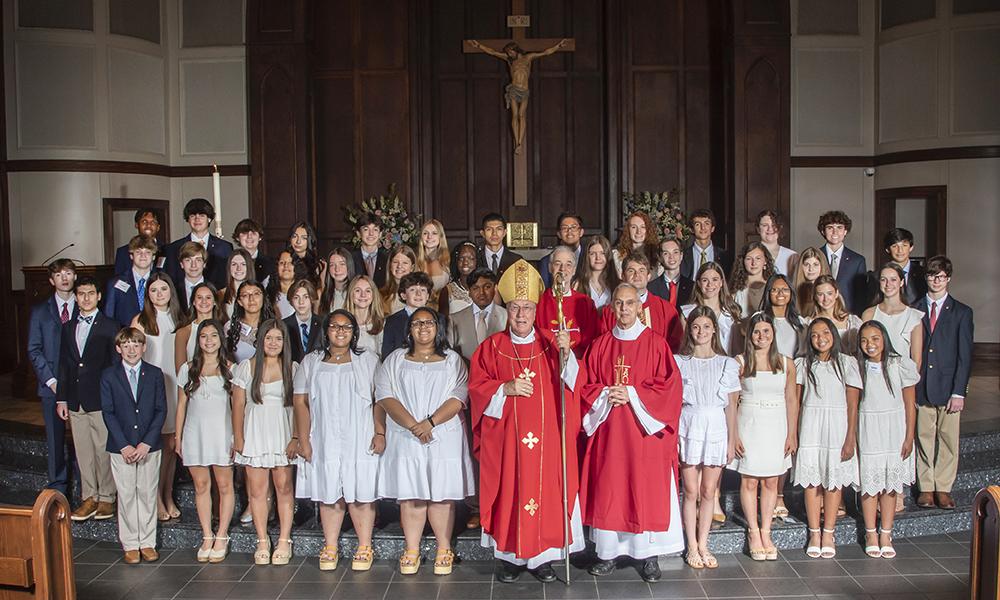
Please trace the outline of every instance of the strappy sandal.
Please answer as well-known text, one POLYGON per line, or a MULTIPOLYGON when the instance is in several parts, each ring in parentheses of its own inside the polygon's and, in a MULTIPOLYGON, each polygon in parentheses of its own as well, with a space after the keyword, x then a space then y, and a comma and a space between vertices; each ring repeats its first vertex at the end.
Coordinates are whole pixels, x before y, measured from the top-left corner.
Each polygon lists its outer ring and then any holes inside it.
POLYGON ((276 544, 274 551, 271 556, 271 564, 276 565, 287 565, 292 557, 293 556, 293 552, 292 548, 293 540, 289 539, 283 539, 279 538, 277 543, 286 542, 288 545, 288 549, 287 553, 279 551, 276 544))
MULTIPOLYGON (((874 545, 866 545, 864 549, 866 555, 871 558, 878 558, 882 557, 882 551, 877 543, 874 545)), ((870 529, 866 528, 865 531, 866 536, 869 534, 877 534, 879 530, 875 529, 870 529)))
POLYGON ((749 551, 749 555, 753 561, 765 561, 767 552, 764 548, 754 549, 750 543, 750 535, 756 533, 759 535, 760 531, 759 529, 748 528, 748 533, 747 540, 749 551))
POLYGON ((367 571, 371 569, 373 562, 373 547, 369 545, 367 546, 359 546, 353 556, 352 561, 352 571, 367 571))
POLYGON ((694 569, 698 569, 699 570, 704 568, 704 562, 701 556, 697 551, 689 550, 685 557, 685 561, 688 566, 694 569))
POLYGON ((257 545, 258 547, 254 554, 254 561, 256 565, 266 565, 271 564, 271 544, 269 539, 257 539, 257 545), (266 547, 261 550, 261 544, 266 542, 266 547))
POLYGON ((455 555, 451 549, 438 550, 434 563, 434 575, 449 575, 452 573, 455 555))
POLYGON ((331 571, 336 570, 339 560, 339 555, 337 546, 328 546, 324 545, 318 557, 319 564, 319 570, 324 571, 331 571))
POLYGON ((214 564, 223 562, 229 551, 229 546, 230 536, 224 537, 215 537, 215 542, 222 541, 226 542, 222 550, 214 550, 214 543, 209 555, 209 562, 214 564))
MULTIPOLYGON (((826 559, 833 559, 836 555, 836 546, 821 546, 820 557, 826 559)), ((835 534, 835 530, 823 528, 822 533, 835 534)))
POLYGON ((709 569, 714 569, 719 567, 718 562, 715 556, 711 552, 707 551, 703 553, 700 553, 705 567, 709 569))
MULTIPOLYGON (((774 561, 778 560, 778 550, 775 545, 774 547, 773 543, 769 546, 764 546, 765 556, 766 561, 774 561)), ((770 529, 761 528, 761 539, 763 544, 765 534, 770 539, 770 529)))
POLYGON ((779 499, 780 504, 776 504, 776 505, 773 511, 773 518, 775 518, 783 520, 789 518, 789 512, 787 508, 783 503, 784 494, 780 494, 776 497, 779 499))
POLYGON ((412 575, 417 573, 421 562, 421 556, 419 550, 405 550, 403 554, 399 559, 399 564, 400 574, 405 575, 412 575))
MULTIPOLYGON (((199 546, 196 557, 198 563, 204 563, 209 562, 210 557, 212 550, 212 545, 210 545, 208 549, 205 549, 199 546)), ((212 540, 214 545, 215 536, 203 536, 202 539, 204 540, 212 540)))
MULTIPOLYGON (((810 558, 820 558, 822 550, 820 546, 809 545, 806 547, 805 554, 810 558)), ((820 529, 806 528, 810 535, 811 534, 820 533, 820 529)))
POLYGON ((889 534, 889 545, 883 546, 880 547, 881 557, 887 559, 891 559, 896 557, 896 552, 892 544, 892 529, 886 530, 879 528, 879 534, 889 534))

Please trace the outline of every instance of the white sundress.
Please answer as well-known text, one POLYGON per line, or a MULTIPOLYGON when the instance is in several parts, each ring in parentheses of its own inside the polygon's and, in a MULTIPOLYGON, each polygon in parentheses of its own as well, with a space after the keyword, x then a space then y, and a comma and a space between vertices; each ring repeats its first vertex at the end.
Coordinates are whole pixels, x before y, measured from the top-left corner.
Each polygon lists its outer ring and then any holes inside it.
POLYGON ((680 462, 690 465, 703 465, 718 466, 727 464, 728 432, 725 410, 729 403, 729 394, 740 391, 739 368, 735 359, 720 355, 707 358, 679 355, 676 360, 683 381, 683 402, 678 429, 680 462))
MULTIPOLYGON (((787 371, 764 371, 759 364, 755 376, 741 378, 741 393, 737 416, 737 425, 740 439, 744 448, 744 457, 735 457, 728 467, 744 475, 756 477, 768 477, 780 475, 788 470, 792 463, 791 456, 784 455, 784 447, 787 436, 787 417, 785 395, 787 371)), ((742 357, 737 357, 737 361, 742 365, 742 357)))
MULTIPOLYGON (((247 359, 236 366, 233 370, 232 384, 243 389, 245 393, 244 425, 244 451, 236 453, 234 462, 246 466, 265 468, 287 466, 292 464, 284 453, 292 437, 292 407, 284 405, 282 380, 261 384, 261 404, 254 403, 250 389, 252 381, 251 359, 247 359)), ((293 378, 298 366, 297 363, 293 363, 293 378)))
MULTIPOLYGON (((230 398, 224 387, 224 378, 220 375, 201 377, 200 387, 187 399, 185 420, 181 439, 183 461, 186 466, 228 466, 233 464, 230 451, 233 439, 232 418, 230 398)), ((182 388, 189 382, 189 363, 184 363, 177 376, 177 385, 182 388)))
POLYGON ((910 357, 911 335, 913 330, 921 323, 924 313, 916 309, 909 307, 894 316, 883 313, 877 305, 874 311, 873 319, 883 324, 887 331, 894 351, 901 356, 910 357))
POLYGON ((860 471, 860 485, 855 487, 862 493, 871 496, 884 492, 903 493, 905 485, 911 485, 915 479, 915 448, 908 458, 902 459, 901 450, 906 433, 906 419, 902 388, 916 385, 920 378, 915 363, 907 356, 890 357, 887 364, 891 390, 886 385, 881 363, 871 363, 865 360, 865 383, 859 408, 858 438, 860 471))

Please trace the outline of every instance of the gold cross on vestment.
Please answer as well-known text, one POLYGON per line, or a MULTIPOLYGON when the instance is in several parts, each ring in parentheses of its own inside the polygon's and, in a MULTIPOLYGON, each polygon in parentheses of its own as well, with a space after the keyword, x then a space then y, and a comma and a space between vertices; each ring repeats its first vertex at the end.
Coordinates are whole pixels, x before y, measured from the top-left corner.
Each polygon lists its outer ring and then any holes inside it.
POLYGON ((537 503, 534 498, 531 498, 528 503, 524 506, 524 510, 528 511, 531 516, 534 516, 536 511, 541 507, 537 503))
POLYGON ((538 374, 532 371, 527 367, 525 367, 523 372, 517 376, 522 379, 529 380, 533 378, 538 374))
POLYGON ((630 375, 629 371, 631 366, 625 364, 625 360, 622 354, 618 359, 614 366, 615 374, 615 385, 628 385, 630 382, 630 375))
POLYGON ((534 446, 540 441, 533 433, 529 431, 525 437, 520 441, 523 443, 530 449, 528 450, 533 450, 534 446))

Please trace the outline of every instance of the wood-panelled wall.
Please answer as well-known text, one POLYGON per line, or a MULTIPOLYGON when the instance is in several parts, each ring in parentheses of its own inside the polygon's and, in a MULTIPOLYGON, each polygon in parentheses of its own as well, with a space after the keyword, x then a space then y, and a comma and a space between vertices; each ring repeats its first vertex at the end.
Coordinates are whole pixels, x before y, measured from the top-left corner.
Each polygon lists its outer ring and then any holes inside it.
POLYGON ((491 56, 462 54, 462 39, 510 37, 504 18, 510 13, 510 0, 249 0, 248 5, 248 73, 251 143, 251 214, 262 221, 273 250, 297 219, 314 221, 326 249, 345 237, 344 208, 395 183, 402 198, 415 212, 444 221, 450 240, 475 238, 482 215, 495 210, 515 221, 539 221, 543 244, 555 241, 555 217, 564 210, 580 212, 589 231, 615 235, 622 220, 620 198, 625 191, 680 189, 688 209, 710 207, 719 215, 718 242, 727 248, 743 241, 744 221, 765 205, 788 212, 788 0, 527 0, 531 37, 575 38, 577 51, 543 58, 533 64, 526 143, 529 199, 526 207, 513 206, 512 134, 502 92, 508 80, 506 65, 491 56))

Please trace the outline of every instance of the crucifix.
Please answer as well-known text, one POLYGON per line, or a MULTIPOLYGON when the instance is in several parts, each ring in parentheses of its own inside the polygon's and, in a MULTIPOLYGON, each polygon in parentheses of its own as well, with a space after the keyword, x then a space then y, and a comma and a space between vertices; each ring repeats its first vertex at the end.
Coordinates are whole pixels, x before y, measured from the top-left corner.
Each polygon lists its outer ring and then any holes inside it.
POLYGON ((527 161, 523 146, 526 130, 526 112, 529 94, 528 85, 532 63, 535 59, 558 52, 571 52, 575 50, 575 40, 568 38, 527 38, 524 31, 530 24, 530 15, 525 14, 525 0, 512 0, 512 15, 507 16, 507 26, 514 30, 512 38, 504 39, 463 40, 463 53, 484 53, 504 61, 508 64, 511 81, 506 87, 504 97, 506 105, 511 113, 511 126, 514 142, 514 206, 527 206, 527 161))

